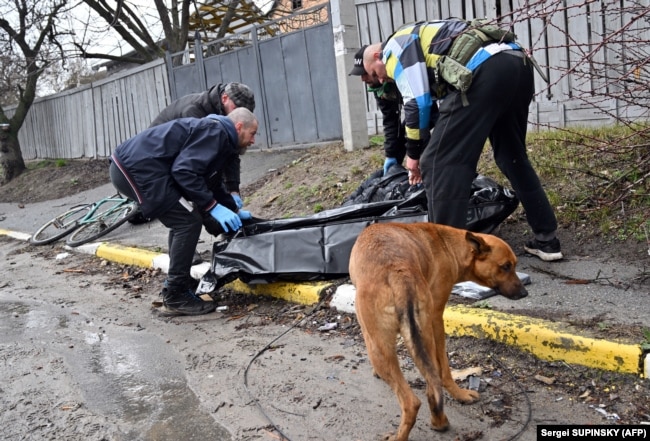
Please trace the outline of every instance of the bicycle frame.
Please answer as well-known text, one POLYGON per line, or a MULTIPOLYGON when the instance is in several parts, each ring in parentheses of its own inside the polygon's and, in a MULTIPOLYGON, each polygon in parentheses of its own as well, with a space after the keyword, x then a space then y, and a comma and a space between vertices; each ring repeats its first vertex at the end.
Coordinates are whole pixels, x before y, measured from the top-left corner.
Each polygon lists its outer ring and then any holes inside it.
POLYGON ((110 232, 137 215, 139 209, 136 203, 116 192, 113 196, 103 198, 98 201, 88 204, 79 205, 71 208, 42 225, 29 239, 30 243, 34 245, 43 245, 51 243, 69 234, 66 244, 70 246, 77 246, 98 238, 110 232))
POLYGON ((133 202, 131 200, 118 193, 112 196, 106 197, 93 203, 90 210, 83 218, 78 221, 80 225, 98 222, 101 218, 106 217, 122 208, 124 204, 133 202), (113 203, 115 204, 103 211, 99 210, 102 205, 108 204, 109 203, 113 203))
POLYGON ((79 222, 78 226, 66 240, 67 245, 74 247, 93 241, 107 234, 134 217, 139 211, 137 204, 133 201, 118 194, 105 198, 98 201, 91 206, 88 212, 79 222))

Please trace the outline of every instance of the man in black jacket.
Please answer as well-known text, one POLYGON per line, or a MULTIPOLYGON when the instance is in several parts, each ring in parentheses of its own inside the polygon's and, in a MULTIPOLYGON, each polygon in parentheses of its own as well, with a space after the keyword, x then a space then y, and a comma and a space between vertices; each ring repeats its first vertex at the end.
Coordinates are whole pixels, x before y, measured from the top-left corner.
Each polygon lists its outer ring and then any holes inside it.
MULTIPOLYGON (((150 126, 151 127, 176 119, 186 117, 202 118, 211 114, 227 116, 234 108, 243 107, 254 113, 255 105, 254 93, 251 88, 243 83, 231 82, 226 84, 217 84, 203 92, 186 95, 174 101, 159 113, 150 126)), ((222 176, 211 176, 211 187, 218 185, 223 182, 227 189, 233 196, 241 208, 243 204, 240 195, 240 161, 238 157, 230 168, 224 171, 222 176)))
MULTIPOLYGON (((186 95, 174 101, 159 113, 149 127, 153 127, 179 118, 188 117, 202 118, 212 114, 226 116, 236 108, 243 107, 253 112, 255 108, 254 94, 251 88, 243 83, 231 82, 224 84, 217 84, 203 92, 186 95)), ((241 162, 238 156, 225 170, 210 177, 208 186, 212 189, 217 189, 223 184, 235 200, 239 208, 243 208, 243 201, 240 194, 240 182, 241 162)), ((199 253, 195 250, 192 263, 197 264, 201 263, 202 259, 199 253)), ((170 242, 169 247, 173 247, 170 242)))
POLYGON ((213 302, 205 302, 195 295, 191 287, 190 271, 192 259, 203 225, 213 234, 216 228, 231 233, 242 227, 242 220, 252 219, 250 212, 239 209, 232 196, 222 187, 210 189, 208 185, 209 177, 229 166, 254 142, 258 124, 254 115, 247 108, 239 108, 230 112, 228 116, 210 115, 204 118, 181 118, 145 130, 119 145, 111 156, 110 176, 113 184, 119 192, 138 202, 142 213, 147 217, 159 219, 169 230, 170 260, 166 285, 162 291, 163 303, 167 311, 174 314, 197 315, 212 312, 215 308, 213 302))
MULTIPOLYGON (((383 125, 385 162, 384 163, 384 176, 392 165, 402 163, 406 154, 406 148, 405 125, 402 119, 402 111, 403 101, 402 96, 397 87, 396 84, 388 82, 382 84, 373 80, 366 72, 363 65, 363 57, 367 45, 360 48, 354 56, 354 66, 349 75, 360 76, 362 81, 367 85, 367 91, 373 93, 378 107, 382 113, 383 125)), ((431 130, 434 126, 438 116, 437 112, 432 111, 430 121, 430 128, 431 130)))
POLYGON ((219 84, 215 85, 203 92, 186 95, 176 100, 160 112, 150 126, 158 125, 165 122, 182 117, 194 117, 201 118, 209 114, 226 115, 231 111, 238 107, 244 107, 253 112, 255 107, 254 93, 247 85, 235 82, 224 84, 219 84))

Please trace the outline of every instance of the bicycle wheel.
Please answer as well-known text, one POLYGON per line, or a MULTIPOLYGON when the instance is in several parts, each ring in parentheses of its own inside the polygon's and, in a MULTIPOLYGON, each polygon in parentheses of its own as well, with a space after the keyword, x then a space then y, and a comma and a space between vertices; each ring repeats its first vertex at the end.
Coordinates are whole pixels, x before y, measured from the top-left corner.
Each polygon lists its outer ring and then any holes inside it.
POLYGON ((66 240, 66 244, 72 247, 75 247, 95 240, 114 230, 136 215, 139 211, 137 204, 132 201, 122 201, 113 207, 102 211, 102 213, 85 222, 70 235, 66 240))
POLYGON ((84 205, 76 206, 61 214, 47 222, 36 231, 29 239, 29 243, 33 245, 42 245, 49 244, 67 235, 80 226, 81 221, 92 208, 92 204, 86 204, 84 205))

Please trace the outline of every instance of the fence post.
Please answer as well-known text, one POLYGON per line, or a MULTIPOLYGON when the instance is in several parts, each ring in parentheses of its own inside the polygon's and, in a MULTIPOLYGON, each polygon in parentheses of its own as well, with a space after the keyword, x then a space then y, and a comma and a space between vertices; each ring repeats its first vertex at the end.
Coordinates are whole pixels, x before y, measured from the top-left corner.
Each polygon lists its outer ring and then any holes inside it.
POLYGON ((358 40, 359 33, 357 24, 355 2, 347 0, 334 0, 330 1, 332 26, 334 37, 335 55, 341 113, 344 148, 349 151, 369 146, 368 127, 366 115, 366 97, 365 87, 359 77, 347 75, 354 65, 353 57, 360 46, 358 40))
POLYGON ((260 135, 256 139, 256 143, 260 145, 263 148, 270 148, 271 144, 270 124, 268 112, 268 105, 266 99, 265 83, 263 80, 262 64, 260 51, 258 31, 258 26, 253 26, 251 30, 251 38, 257 71, 257 79, 260 89, 260 96, 255 98, 262 110, 261 114, 264 136, 264 140, 260 135))
POLYGON ((201 90, 207 90, 207 78, 206 74, 202 48, 200 32, 197 30, 195 33, 195 44, 194 48, 195 64, 196 70, 197 72, 199 85, 201 86, 201 90))
POLYGON ((172 54, 169 50, 166 50, 165 55, 167 74, 170 91, 170 102, 174 101, 178 98, 175 78, 172 54))

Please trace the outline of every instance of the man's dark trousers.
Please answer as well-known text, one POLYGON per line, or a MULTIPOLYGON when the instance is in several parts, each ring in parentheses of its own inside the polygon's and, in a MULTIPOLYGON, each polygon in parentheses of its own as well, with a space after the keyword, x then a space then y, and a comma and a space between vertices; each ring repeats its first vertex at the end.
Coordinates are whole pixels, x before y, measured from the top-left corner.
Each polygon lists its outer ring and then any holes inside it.
POLYGON ((496 164, 508 179, 526 211, 527 219, 537 239, 543 240, 547 234, 553 237, 557 226, 556 218, 536 173, 529 161, 526 150, 526 140, 528 109, 534 93, 534 84, 532 67, 521 51, 509 51, 496 54, 482 63, 474 73, 472 85, 466 95, 469 105, 463 107, 460 92, 451 91, 440 104, 439 117, 431 138, 420 159, 420 166, 428 200, 428 212, 430 221, 465 229, 472 182, 485 140, 489 139, 493 149, 496 164))
MULTIPOLYGON (((192 212, 182 204, 178 202, 157 219, 169 229, 169 254, 170 260, 167 279, 170 290, 184 290, 190 288, 190 274, 193 257, 202 229, 202 218, 195 208, 192 212)), ((116 165, 112 162, 109 171, 111 180, 116 189, 125 196, 133 200, 137 200, 136 196, 124 176, 116 165)))

